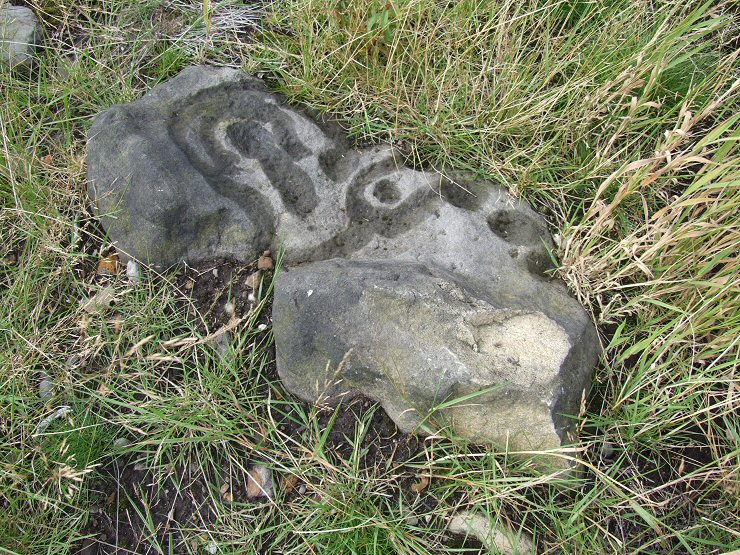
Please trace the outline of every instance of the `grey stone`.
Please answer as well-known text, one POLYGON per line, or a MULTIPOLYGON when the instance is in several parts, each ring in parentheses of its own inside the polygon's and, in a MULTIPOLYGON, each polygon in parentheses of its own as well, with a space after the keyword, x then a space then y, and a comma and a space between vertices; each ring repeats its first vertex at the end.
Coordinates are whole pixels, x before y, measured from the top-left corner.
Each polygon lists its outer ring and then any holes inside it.
POLYGON ((134 284, 138 284, 140 280, 140 271, 139 264, 134 260, 128 260, 126 267, 126 275, 128 278, 130 283, 134 284))
POLYGON ((18 6, 0 5, 0 61, 11 67, 28 67, 32 62, 36 48, 40 42, 42 32, 38 19, 32 10, 26 7, 18 6))
POLYGON ((573 420, 566 415, 576 413, 597 353, 593 329, 588 319, 577 313, 578 307, 561 291, 560 308, 543 281, 531 281, 528 286, 496 283, 486 290, 439 267, 418 262, 334 260, 303 264, 282 272, 276 283, 273 314, 278 370, 287 388, 306 400, 332 403, 361 393, 378 401, 403 431, 414 431, 418 426, 449 427, 457 434, 478 442, 491 442, 517 450, 552 449, 567 443, 573 420))
POLYGON ((43 400, 48 400, 52 398, 54 393, 54 384, 52 378, 46 371, 42 370, 38 374, 39 383, 38 386, 39 397, 43 400))
POLYGON ((589 317, 560 282, 549 277, 551 239, 542 218, 498 187, 459 173, 420 172, 403 166, 396 151, 386 145, 353 150, 335 125, 321 123, 265 91, 261 82, 232 69, 190 68, 131 104, 113 107, 96 118, 88 140, 88 191, 123 261, 130 256, 158 267, 222 256, 251 261, 256 252, 284 250, 283 269, 276 281, 273 315, 278 371, 288 388, 303 399, 334 401, 361 393, 379 401, 403 430, 441 424, 474 441, 491 441, 517 449, 549 449, 569 443, 573 421, 599 353, 598 339, 589 317))
POLYGON ((530 555, 536 552, 534 543, 530 535, 523 531, 516 533, 505 525, 493 522, 490 518, 474 511, 462 511, 448 520, 448 531, 465 536, 471 535, 475 537, 492 553, 496 553, 500 555, 530 555))

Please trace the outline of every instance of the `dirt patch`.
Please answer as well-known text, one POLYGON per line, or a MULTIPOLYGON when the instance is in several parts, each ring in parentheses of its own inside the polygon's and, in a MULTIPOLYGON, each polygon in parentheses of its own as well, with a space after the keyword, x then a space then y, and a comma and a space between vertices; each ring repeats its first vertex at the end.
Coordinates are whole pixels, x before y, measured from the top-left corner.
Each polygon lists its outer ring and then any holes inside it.
POLYGON ((198 540, 192 545, 186 547, 182 529, 204 529, 216 521, 216 503, 238 504, 247 502, 246 482, 232 479, 226 466, 221 472, 208 471, 194 462, 166 465, 155 473, 131 457, 116 460, 99 470, 99 477, 91 491, 92 504, 88 523, 83 532, 86 538, 81 542, 78 553, 86 555, 117 553, 150 553, 157 546, 175 546, 175 554, 198 551, 198 540), (224 497, 223 484, 228 485, 228 502, 224 497))
MULTIPOLYGON (((321 486, 303 483, 299 477, 273 470, 273 479, 276 489, 273 500, 248 498, 246 471, 262 463, 244 450, 235 465, 233 454, 230 463, 210 463, 207 470, 192 461, 163 462, 157 469, 151 469, 131 455, 123 456, 99 466, 91 488, 89 517, 76 552, 86 555, 154 552, 159 547, 177 553, 207 552, 209 537, 192 531, 214 529, 221 504, 268 510, 271 503, 288 506, 321 486)), ((359 447, 360 455, 359 466, 363 469, 392 469, 395 479, 387 492, 403 499, 405 504, 425 513, 433 513, 440 503, 429 491, 413 491, 420 486, 418 471, 411 463, 421 463, 422 440, 415 436, 401 433, 384 411, 369 399, 358 397, 339 409, 325 408, 316 413, 316 425, 319 430, 330 429, 323 448, 335 461, 348 460, 353 456, 353 446, 347 438, 355 438, 358 422, 365 422, 366 430, 359 447)), ((246 314, 255 313, 254 326, 271 327, 271 309, 267 295, 272 274, 270 270, 262 271, 257 281, 253 278, 258 269, 256 252, 255 260, 249 264, 226 260, 216 260, 185 268, 174 277, 174 286, 184 293, 182 308, 203 336, 216 336, 214 342, 217 350, 229 348, 230 333, 218 333, 246 314), (263 297, 267 300, 258 314, 256 309, 263 297)), ((264 371, 258 389, 275 393, 274 384, 279 381, 275 365, 274 346, 270 346, 270 362, 264 371)), ((291 438, 305 437, 306 428, 288 414, 276 422, 279 431, 291 438)), ((450 537, 451 544, 467 553, 479 553, 482 546, 475 540, 450 537)), ((82 270, 89 280, 98 281, 103 278, 94 275, 96 266, 90 262, 82 270)), ((260 539, 263 545, 269 545, 270 533, 260 539)), ((443 528, 443 522, 427 522, 429 526, 443 528)), ((283 390, 278 395, 289 396, 283 390)), ((300 404, 308 412, 308 405, 300 404)))

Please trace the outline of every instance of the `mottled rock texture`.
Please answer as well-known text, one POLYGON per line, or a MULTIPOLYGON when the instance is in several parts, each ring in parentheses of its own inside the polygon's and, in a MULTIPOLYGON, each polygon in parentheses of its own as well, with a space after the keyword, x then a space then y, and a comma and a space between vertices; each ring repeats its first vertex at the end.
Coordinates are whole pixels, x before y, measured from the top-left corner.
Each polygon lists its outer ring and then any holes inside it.
POLYGON ((393 148, 382 146, 359 150, 351 148, 335 126, 320 123, 266 92, 261 82, 231 69, 190 68, 132 104, 113 107, 96 118, 88 142, 89 194, 97 205, 105 229, 123 254, 157 266, 221 256, 249 258, 267 248, 284 250, 283 268, 276 282, 273 314, 278 370, 288 388, 303 399, 333 402, 361 393, 379 401, 401 428, 410 432, 421 425, 447 426, 466 438, 525 450, 556 448, 568 442, 583 394, 600 351, 592 321, 559 281, 549 277, 551 240, 542 219, 527 206, 494 185, 474 180, 464 174, 421 172, 404 167, 393 148))
POLYGON ((29 67, 33 59, 35 50, 41 38, 41 29, 38 19, 32 10, 27 7, 4 5, 0 1, 0 63, 15 67, 29 67))

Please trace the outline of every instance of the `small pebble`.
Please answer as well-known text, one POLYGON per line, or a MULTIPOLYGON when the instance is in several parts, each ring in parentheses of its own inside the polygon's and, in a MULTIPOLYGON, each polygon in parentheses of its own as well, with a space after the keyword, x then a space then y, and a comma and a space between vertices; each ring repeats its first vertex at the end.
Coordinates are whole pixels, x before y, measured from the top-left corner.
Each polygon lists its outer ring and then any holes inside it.
POLYGON ((302 484, 303 485, 300 485, 298 489, 298 493, 301 495, 305 495, 306 491, 307 491, 306 486, 302 484))
POLYGON ((415 526, 418 525, 419 521, 417 517, 412 515, 407 515, 404 520, 407 524, 411 526, 415 526))
POLYGON ((212 275, 216 278, 218 277, 219 273, 218 268, 213 268, 212 271, 212 275))
POLYGON ((245 286, 253 290, 257 290, 259 288, 261 280, 261 271, 259 270, 249 275, 245 282, 245 286))
POLYGON ((260 331, 264 331, 269 327, 265 324, 263 323, 258 325, 258 330, 260 331))
POLYGON ((126 267, 126 274, 129 280, 133 285, 139 283, 140 277, 140 273, 139 264, 133 260, 128 260, 126 267))
POLYGON ((209 553, 210 554, 215 555, 218 551, 218 547, 216 543, 214 542, 209 542, 205 547, 205 551, 209 553))
POLYGON ((225 314, 229 316, 233 316, 235 311, 234 303, 230 302, 226 302, 223 308, 225 314))
POLYGON ((265 497, 270 498, 273 496, 272 477, 270 469, 262 465, 258 465, 251 470, 247 472, 248 477, 247 488, 247 497, 252 498, 265 497))
POLYGON ((253 293, 249 293, 248 298, 247 296, 248 301, 252 303, 256 302, 256 298, 254 294, 253 293))
POLYGON ((125 448, 131 445, 131 441, 126 438, 118 438, 113 443, 114 447, 119 448, 125 448))
POLYGON ((39 397, 45 400, 51 398, 53 394, 54 389, 53 382, 49 374, 42 370, 39 374, 39 384, 38 388, 39 392, 39 397))

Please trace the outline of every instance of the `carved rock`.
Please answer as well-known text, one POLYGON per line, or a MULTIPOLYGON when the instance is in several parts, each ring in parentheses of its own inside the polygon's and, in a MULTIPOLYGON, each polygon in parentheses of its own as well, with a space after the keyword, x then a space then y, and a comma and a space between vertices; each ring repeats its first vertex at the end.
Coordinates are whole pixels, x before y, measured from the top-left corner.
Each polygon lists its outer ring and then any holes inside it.
POLYGON ((265 91, 261 82, 231 69, 190 68, 131 104, 113 107, 96 118, 88 142, 89 194, 98 207, 104 227, 123 254, 160 266, 221 256, 244 258, 267 249, 284 249, 283 270, 276 282, 273 314, 278 370, 287 387, 303 399, 333 401, 361 393, 379 401, 403 430, 412 430, 422 424, 450 426, 455 432, 476 441, 490 441, 517 449, 547 449, 567 443, 582 396, 599 353, 598 339, 590 319, 560 281, 549 278, 551 240, 542 219, 527 206, 494 185, 457 174, 447 176, 405 168, 392 148, 383 146, 359 150, 350 148, 336 127, 318 122, 265 91))

